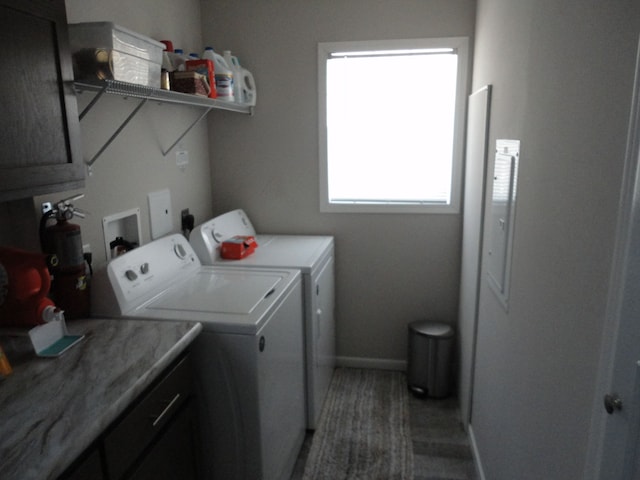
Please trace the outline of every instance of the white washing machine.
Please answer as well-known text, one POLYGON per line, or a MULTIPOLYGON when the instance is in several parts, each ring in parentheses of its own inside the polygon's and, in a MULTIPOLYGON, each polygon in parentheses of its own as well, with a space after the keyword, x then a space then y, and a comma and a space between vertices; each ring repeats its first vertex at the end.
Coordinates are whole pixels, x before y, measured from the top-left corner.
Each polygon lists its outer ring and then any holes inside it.
POLYGON ((307 404, 307 428, 312 430, 316 428, 324 400, 328 390, 335 366, 334 267, 334 241, 332 236, 282 235, 258 235, 246 214, 241 208, 214 218, 196 227, 190 234, 190 241, 196 253, 203 264, 234 267, 269 268, 295 268, 301 271, 303 280, 304 292, 305 343, 307 404), (258 246, 253 254, 239 260, 231 260, 220 258, 220 246, 223 241, 236 235, 254 235, 258 246))
POLYGON ((107 266, 108 280, 94 297, 94 310, 100 314, 160 320, 188 320, 201 322, 204 328, 192 346, 197 369, 201 427, 204 479, 281 480, 290 476, 305 435, 305 393, 303 359, 302 298, 300 271, 284 269, 248 269, 202 266, 187 240, 181 235, 170 235, 151 242, 114 259, 107 266))

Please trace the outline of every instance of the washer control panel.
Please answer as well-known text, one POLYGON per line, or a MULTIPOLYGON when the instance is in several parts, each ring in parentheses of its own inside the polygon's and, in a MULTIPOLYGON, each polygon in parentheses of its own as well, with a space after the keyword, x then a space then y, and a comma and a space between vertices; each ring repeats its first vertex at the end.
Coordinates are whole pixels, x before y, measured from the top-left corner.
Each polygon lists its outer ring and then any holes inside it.
POLYGON ((180 234, 176 234, 161 238, 130 251, 112 260, 107 267, 108 277, 117 300, 121 311, 125 312, 139 305, 150 297, 167 288, 177 280, 187 276, 201 267, 200 262, 185 237, 180 234))

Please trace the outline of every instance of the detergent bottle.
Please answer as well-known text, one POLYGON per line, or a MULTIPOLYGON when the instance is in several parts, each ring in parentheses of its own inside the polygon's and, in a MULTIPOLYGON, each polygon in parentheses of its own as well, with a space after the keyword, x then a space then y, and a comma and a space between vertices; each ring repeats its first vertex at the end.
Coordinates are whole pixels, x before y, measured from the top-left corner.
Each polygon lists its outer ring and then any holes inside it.
POLYGON ((255 107, 257 95, 255 82, 252 73, 241 65, 239 59, 231 54, 228 50, 224 52, 224 57, 227 63, 233 71, 234 79, 234 94, 236 102, 255 107))
POLYGON ((237 58, 237 57, 231 55, 231 51, 226 49, 223 53, 223 57, 229 68, 232 71, 234 79, 233 89, 234 95, 234 100, 239 103, 244 103, 244 99, 242 93, 242 69, 237 58))
POLYGON ((175 48, 173 52, 167 52, 175 71, 185 71, 185 62, 190 59, 188 55, 186 55, 182 49, 175 48))
POLYGON ((217 99, 233 102, 235 98, 234 95, 234 79, 233 72, 225 60, 224 57, 214 51, 212 47, 206 47, 201 58, 212 60, 214 64, 214 72, 217 95, 217 99))
POLYGON ((240 79, 242 94, 243 103, 252 106, 256 105, 257 94, 255 82, 252 73, 248 70, 244 68, 241 68, 241 75, 240 79))

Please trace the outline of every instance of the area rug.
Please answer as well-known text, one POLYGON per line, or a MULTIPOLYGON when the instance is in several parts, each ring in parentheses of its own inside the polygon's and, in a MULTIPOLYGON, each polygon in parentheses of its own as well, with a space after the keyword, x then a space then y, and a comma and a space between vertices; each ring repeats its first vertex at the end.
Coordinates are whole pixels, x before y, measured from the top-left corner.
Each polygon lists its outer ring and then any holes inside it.
POLYGON ((413 452, 410 433, 408 395, 405 375, 399 372, 359 369, 338 368, 335 372, 318 427, 314 434, 306 464, 303 480, 411 480, 413 476, 413 452))

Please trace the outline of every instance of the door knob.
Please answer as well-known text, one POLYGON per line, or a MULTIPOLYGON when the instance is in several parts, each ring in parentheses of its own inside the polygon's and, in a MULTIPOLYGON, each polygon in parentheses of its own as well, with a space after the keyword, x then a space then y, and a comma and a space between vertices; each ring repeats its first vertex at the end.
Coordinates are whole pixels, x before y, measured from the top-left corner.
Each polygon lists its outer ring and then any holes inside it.
POLYGON ((614 394, 606 394, 604 397, 604 405, 606 410, 608 414, 614 413, 614 411, 622 409, 622 400, 618 395, 614 394))

